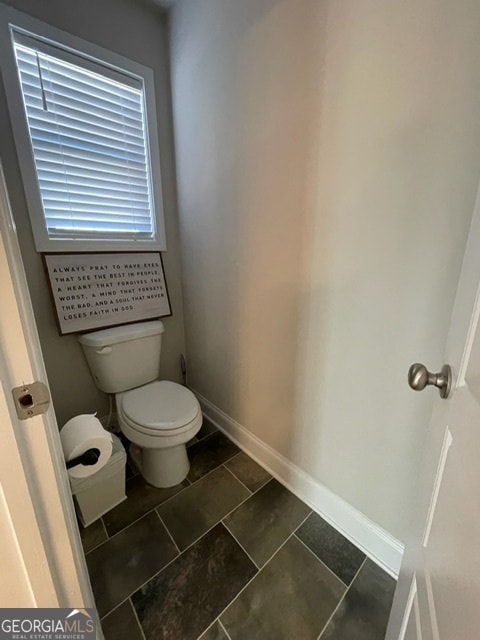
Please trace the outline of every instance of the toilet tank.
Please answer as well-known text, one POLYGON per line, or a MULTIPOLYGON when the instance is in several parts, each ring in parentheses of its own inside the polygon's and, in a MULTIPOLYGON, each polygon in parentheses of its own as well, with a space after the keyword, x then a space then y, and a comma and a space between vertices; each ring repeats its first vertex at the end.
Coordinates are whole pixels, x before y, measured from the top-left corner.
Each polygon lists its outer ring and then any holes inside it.
POLYGON ((117 393, 140 386, 157 379, 159 374, 161 343, 164 326, 160 320, 143 322, 105 329, 77 336, 82 347, 96 385, 101 390, 108 393, 117 393))

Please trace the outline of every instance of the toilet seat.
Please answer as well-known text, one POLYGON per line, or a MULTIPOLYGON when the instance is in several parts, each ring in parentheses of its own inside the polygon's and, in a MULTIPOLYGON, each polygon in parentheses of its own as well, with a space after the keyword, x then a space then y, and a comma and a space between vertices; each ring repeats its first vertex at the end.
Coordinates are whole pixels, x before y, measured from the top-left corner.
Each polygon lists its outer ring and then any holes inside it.
POLYGON ((201 417, 201 409, 198 401, 192 392, 179 384, 165 380, 163 381, 155 381, 140 387, 117 394, 117 409, 123 420, 133 429, 138 432, 157 437, 177 435, 189 430, 196 425, 201 417))

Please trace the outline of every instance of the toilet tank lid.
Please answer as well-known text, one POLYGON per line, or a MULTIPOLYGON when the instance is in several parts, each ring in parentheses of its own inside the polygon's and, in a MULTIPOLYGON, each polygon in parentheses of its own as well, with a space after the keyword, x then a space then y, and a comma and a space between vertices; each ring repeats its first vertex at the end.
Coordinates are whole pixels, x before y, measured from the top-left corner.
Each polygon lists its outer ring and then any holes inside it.
POLYGON ((130 340, 161 334, 164 330, 164 324, 159 320, 145 322, 123 325, 100 330, 85 334, 78 335, 77 339, 83 345, 93 347, 101 347, 123 342, 130 340))

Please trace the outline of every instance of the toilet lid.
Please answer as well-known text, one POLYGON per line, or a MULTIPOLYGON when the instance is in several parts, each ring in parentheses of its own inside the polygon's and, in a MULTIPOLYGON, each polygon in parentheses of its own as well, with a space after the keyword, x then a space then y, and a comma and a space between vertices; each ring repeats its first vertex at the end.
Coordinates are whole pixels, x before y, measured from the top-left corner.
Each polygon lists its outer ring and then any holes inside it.
POLYGON ((196 418, 200 409, 198 401, 192 392, 179 384, 168 381, 156 381, 140 387, 123 393, 121 399, 122 409, 128 419, 139 425, 160 430, 170 430, 185 426, 196 418))

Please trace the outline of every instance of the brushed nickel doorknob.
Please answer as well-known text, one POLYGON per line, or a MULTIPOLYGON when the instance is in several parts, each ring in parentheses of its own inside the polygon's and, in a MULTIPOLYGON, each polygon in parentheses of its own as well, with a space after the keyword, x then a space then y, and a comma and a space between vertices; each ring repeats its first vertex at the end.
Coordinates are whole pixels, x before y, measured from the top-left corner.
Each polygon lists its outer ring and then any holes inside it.
POLYGON ((452 373, 450 365, 444 365, 439 373, 431 373, 422 363, 415 363, 410 368, 408 374, 408 382, 410 387, 415 390, 419 391, 423 390, 426 386, 432 385, 438 387, 441 398, 447 398, 450 392, 452 381, 452 373))

